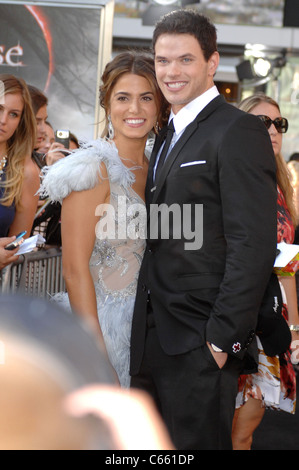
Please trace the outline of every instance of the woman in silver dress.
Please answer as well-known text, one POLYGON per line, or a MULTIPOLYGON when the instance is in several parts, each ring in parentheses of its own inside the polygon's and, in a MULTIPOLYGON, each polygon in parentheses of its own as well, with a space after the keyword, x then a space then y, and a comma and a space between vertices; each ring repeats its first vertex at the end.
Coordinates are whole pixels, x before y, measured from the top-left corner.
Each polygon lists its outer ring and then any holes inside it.
POLYGON ((106 113, 106 124, 105 137, 89 143, 46 170, 41 192, 48 194, 52 200, 62 202, 62 247, 64 276, 68 294, 60 294, 58 300, 65 304, 70 303, 72 310, 83 316, 90 321, 104 341, 110 361, 117 373, 120 383, 124 387, 129 387, 129 356, 131 324, 140 264, 145 247, 146 214, 144 196, 148 167, 148 157, 146 151, 149 133, 162 125, 167 106, 157 85, 152 57, 143 53, 125 52, 115 57, 106 67, 102 79, 100 102, 106 113))

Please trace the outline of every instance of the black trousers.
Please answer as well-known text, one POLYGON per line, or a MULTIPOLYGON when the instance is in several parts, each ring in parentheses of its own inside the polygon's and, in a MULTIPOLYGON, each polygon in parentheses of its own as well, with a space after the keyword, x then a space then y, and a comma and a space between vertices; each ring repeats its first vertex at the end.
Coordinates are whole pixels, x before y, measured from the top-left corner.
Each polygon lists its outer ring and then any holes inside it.
POLYGON ((153 319, 150 314, 149 318, 144 357, 139 374, 132 377, 131 387, 147 391, 153 398, 167 427, 175 447, 179 450, 232 450, 232 444, 231 437, 236 395, 238 390, 238 379, 243 367, 242 361, 230 356, 224 367, 220 370, 207 345, 182 355, 172 356, 166 355, 160 345, 153 319))

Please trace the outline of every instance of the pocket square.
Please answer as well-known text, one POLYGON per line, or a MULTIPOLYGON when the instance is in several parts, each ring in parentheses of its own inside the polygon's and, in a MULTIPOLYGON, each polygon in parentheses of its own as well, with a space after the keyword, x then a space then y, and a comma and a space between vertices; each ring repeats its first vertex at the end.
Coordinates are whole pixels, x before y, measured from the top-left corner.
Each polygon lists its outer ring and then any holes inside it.
POLYGON ((181 164, 180 166, 181 168, 191 166, 206 164, 206 160, 201 160, 203 161, 195 161, 181 164))

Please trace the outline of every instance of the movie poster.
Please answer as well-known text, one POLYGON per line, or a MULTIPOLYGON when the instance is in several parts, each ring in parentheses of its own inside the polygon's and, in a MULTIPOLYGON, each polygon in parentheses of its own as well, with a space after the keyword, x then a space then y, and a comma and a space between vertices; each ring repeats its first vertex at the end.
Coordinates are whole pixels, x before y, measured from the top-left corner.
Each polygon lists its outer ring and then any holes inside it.
POLYGON ((101 15, 102 7, 86 8, 63 6, 41 6, 0 4, 0 73, 8 73, 23 78, 27 83, 35 86, 43 91, 49 99, 49 120, 54 129, 68 129, 82 140, 93 138, 95 127, 95 114, 97 90, 98 59, 101 15))

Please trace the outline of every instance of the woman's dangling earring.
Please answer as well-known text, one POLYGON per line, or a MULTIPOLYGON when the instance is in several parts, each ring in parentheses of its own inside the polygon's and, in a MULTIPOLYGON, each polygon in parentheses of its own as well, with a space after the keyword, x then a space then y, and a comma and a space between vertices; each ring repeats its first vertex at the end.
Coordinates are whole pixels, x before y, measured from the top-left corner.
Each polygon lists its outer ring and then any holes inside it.
POLYGON ((113 139, 115 135, 114 129, 113 126, 111 119, 111 118, 110 114, 108 117, 108 135, 110 140, 114 140, 113 139))

